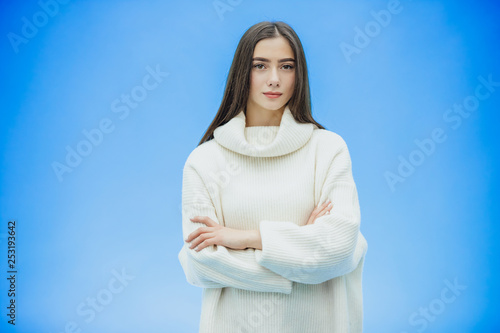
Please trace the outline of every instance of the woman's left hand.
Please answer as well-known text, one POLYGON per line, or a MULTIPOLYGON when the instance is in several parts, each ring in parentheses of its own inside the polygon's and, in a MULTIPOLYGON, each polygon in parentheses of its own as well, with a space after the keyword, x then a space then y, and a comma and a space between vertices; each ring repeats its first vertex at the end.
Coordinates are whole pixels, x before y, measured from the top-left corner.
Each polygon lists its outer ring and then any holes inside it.
POLYGON ((247 249, 250 235, 249 231, 230 228, 222 226, 211 219, 207 216, 196 216, 190 219, 191 221, 204 223, 208 227, 200 227, 190 234, 185 242, 191 242, 190 249, 197 247, 196 252, 210 245, 220 245, 234 249, 247 249))

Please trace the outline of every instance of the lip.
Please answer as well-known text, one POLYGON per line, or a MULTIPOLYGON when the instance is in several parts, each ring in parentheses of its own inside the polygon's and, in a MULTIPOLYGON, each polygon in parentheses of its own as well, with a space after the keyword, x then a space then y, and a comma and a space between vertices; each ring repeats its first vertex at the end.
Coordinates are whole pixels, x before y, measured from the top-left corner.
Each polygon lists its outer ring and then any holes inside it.
POLYGON ((269 98, 277 98, 281 96, 282 94, 283 93, 275 92, 266 92, 262 94, 266 95, 269 98))

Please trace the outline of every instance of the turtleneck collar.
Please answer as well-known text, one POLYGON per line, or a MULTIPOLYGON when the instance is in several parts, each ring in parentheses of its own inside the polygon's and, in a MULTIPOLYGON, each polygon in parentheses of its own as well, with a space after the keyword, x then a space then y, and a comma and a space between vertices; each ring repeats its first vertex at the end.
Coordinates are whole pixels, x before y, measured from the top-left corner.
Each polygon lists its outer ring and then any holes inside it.
POLYGON ((235 152, 246 155, 256 157, 271 157, 284 155, 297 150, 306 144, 310 138, 315 127, 313 123, 298 123, 293 116, 287 104, 283 113, 279 126, 256 126, 246 127, 246 117, 243 109, 238 114, 225 124, 218 127, 214 130, 214 140, 226 148, 235 152))

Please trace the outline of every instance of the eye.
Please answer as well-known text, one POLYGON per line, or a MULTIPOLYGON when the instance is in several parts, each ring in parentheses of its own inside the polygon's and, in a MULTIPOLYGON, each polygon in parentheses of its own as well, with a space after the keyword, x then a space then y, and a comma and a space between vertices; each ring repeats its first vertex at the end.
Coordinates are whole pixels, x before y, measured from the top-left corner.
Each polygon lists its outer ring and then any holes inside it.
MULTIPOLYGON (((291 70, 295 67, 294 66, 289 64, 286 64, 281 67, 288 67, 286 68, 284 69, 291 70)), ((262 69, 264 69, 257 66, 264 66, 264 64, 256 64, 252 66, 255 68, 262 69)))

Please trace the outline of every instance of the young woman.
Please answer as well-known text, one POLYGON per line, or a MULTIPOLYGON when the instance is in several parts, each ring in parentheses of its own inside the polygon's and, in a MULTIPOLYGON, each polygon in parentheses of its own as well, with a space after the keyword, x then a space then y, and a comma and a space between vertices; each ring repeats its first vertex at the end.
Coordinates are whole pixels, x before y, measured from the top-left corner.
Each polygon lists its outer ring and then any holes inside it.
POLYGON ((239 42, 229 74, 222 103, 214 119, 198 145, 189 155, 183 168, 182 209, 182 226, 185 243, 178 256, 188 282, 203 289, 200 332, 228 333, 251 332, 268 333, 304 332, 319 333, 362 332, 362 273, 367 243, 360 231, 360 208, 347 145, 340 135, 327 130, 312 118, 306 60, 300 40, 289 24, 278 22, 260 22, 248 29, 239 42))

